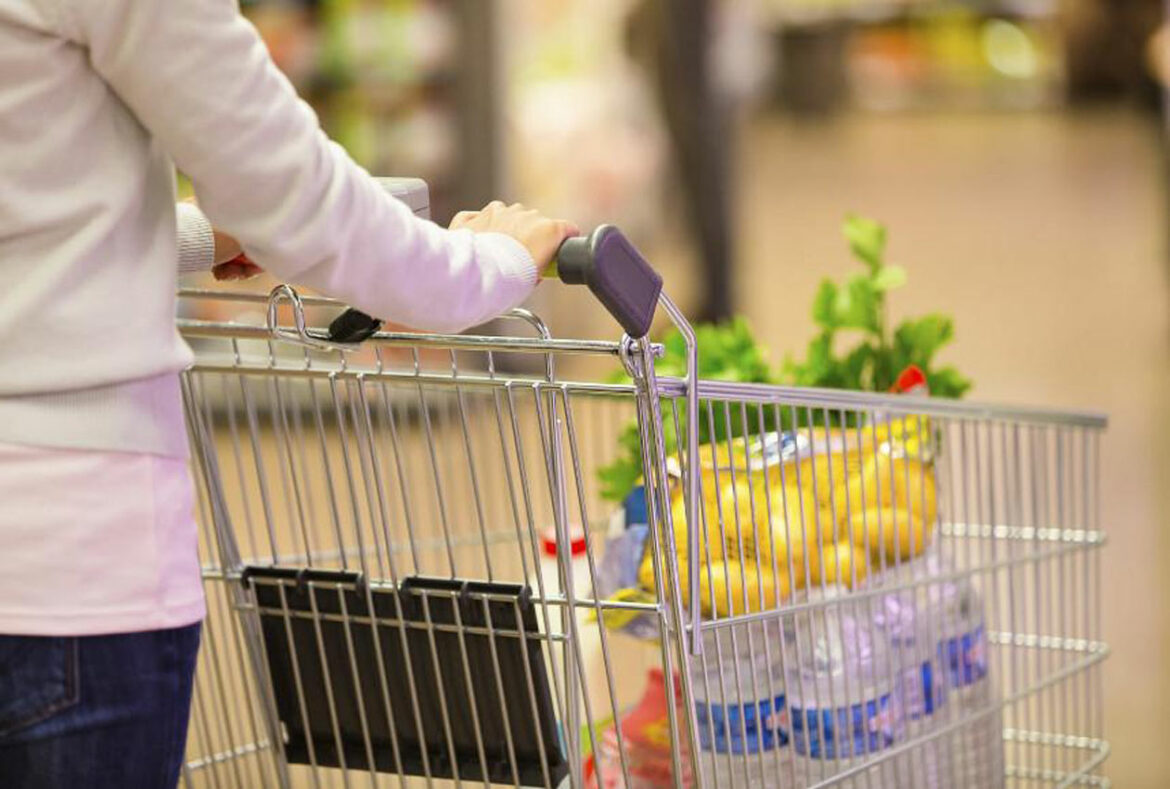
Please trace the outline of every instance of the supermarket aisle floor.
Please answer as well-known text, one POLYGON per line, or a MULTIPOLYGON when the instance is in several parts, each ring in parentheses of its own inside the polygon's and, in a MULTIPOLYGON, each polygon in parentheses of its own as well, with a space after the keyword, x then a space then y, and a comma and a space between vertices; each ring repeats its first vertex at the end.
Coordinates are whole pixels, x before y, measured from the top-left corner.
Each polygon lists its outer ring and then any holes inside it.
POLYGON ((1170 678, 1165 671, 1170 623, 1166 577, 1170 556, 1163 534, 1170 511, 1170 302, 1169 227, 1156 129, 1140 118, 1115 113, 1080 116, 953 116, 857 117, 834 123, 806 125, 771 118, 751 123, 741 144, 740 306, 779 359, 786 350, 802 349, 811 333, 809 306, 819 277, 844 274, 851 266, 837 227, 846 210, 871 215, 891 226, 891 259, 908 267, 911 283, 895 296, 894 316, 941 310, 955 315, 958 336, 948 358, 976 381, 976 398, 1097 409, 1109 412, 1112 422, 1102 448, 1103 521, 1111 536, 1104 569, 1106 637, 1115 649, 1106 671, 1106 727, 1115 748, 1108 770, 1116 786, 1137 789, 1170 785, 1170 753, 1163 744, 1170 727, 1170 678))

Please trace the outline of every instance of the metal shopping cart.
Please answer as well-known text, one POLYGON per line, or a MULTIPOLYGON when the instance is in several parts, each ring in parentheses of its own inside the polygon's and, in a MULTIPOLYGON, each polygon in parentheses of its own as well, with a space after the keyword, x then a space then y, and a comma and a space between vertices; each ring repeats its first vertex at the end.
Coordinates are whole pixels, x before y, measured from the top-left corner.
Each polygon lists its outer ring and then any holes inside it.
POLYGON ((183 383, 201 501, 201 551, 209 609, 183 781, 187 787, 488 785, 556 786, 1106 786, 1102 725, 1100 576, 1099 445, 1103 417, 909 397, 700 381, 694 335, 652 271, 614 228, 603 228, 560 255, 561 278, 588 285, 628 332, 621 341, 556 340, 538 317, 516 310, 501 337, 380 332, 346 344, 324 327, 341 306, 280 286, 269 297, 188 290, 187 300, 230 302, 257 321, 179 321, 197 356, 183 383), (643 458, 643 482, 620 509, 601 500, 596 470, 616 457, 621 435, 643 458), (657 304, 685 337, 689 370, 683 378, 656 375, 660 347, 645 338, 657 304), (596 374, 598 359, 625 368, 626 381, 596 374))

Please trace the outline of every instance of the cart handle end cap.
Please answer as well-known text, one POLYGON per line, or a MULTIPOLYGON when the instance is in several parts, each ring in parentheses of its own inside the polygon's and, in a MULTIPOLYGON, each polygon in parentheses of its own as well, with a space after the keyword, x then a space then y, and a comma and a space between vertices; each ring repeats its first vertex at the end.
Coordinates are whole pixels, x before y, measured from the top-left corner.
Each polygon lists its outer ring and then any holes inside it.
POLYGON ((334 343, 355 344, 363 342, 371 337, 381 329, 383 322, 353 308, 349 308, 335 318, 328 327, 328 341, 334 343))
POLYGON ((649 332, 662 288, 663 280, 617 227, 602 224, 588 235, 567 239, 560 247, 557 257, 557 272, 561 280, 567 284, 585 284, 631 337, 642 338, 649 332))

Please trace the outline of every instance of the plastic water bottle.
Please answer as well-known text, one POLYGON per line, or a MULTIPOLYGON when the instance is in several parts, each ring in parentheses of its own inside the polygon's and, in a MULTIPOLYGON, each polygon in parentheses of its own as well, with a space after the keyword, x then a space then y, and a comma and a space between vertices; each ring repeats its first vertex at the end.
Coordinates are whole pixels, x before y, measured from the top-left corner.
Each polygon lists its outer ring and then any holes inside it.
MULTIPOLYGON (((951 786, 975 789, 997 789, 1005 784, 1001 713, 986 712, 998 697, 989 672, 987 638, 982 597, 967 578, 939 580, 954 570, 936 544, 922 557, 906 564, 896 573, 890 573, 887 582, 913 582, 913 608, 916 637, 936 645, 932 684, 941 695, 942 707, 923 717, 915 735, 929 730, 930 725, 950 724, 978 715, 976 719, 937 741, 939 748, 929 743, 920 750, 937 760, 930 782, 917 784, 923 786, 951 786)), ((903 631, 910 620, 903 615, 903 631)))
MULTIPOLYGON (((900 698, 905 719, 907 739, 927 738, 947 723, 947 689, 941 657, 937 648, 942 632, 942 609, 938 597, 923 593, 922 572, 901 572, 894 577, 913 577, 919 585, 887 594, 877 598, 878 611, 874 622, 888 640, 896 693, 900 698)), ((949 741, 942 737, 935 737, 914 748, 905 758, 911 771, 906 786, 924 789, 939 789, 952 786, 953 763, 949 741)))
POLYGON ((961 720, 982 715, 959 729, 953 743, 953 785, 975 789, 996 789, 1005 785, 1002 713, 997 709, 993 714, 987 711, 999 699, 989 669, 987 636, 982 598, 968 579, 960 578, 957 582, 941 584, 942 632, 938 647, 939 659, 945 673, 954 720, 961 720))
POLYGON ((786 721, 784 680, 779 625, 774 622, 755 622, 704 633, 703 656, 692 658, 691 676, 699 741, 699 760, 705 786, 768 789, 793 787, 786 721))
MULTIPOLYGON (((786 685, 794 755, 800 785, 830 779, 847 770, 871 761, 905 739, 905 719, 886 633, 875 625, 875 603, 860 601, 831 602, 836 593, 831 587, 823 593, 826 607, 800 614, 785 630, 788 676, 786 685)), ((904 754, 883 760, 835 786, 875 789, 893 789, 908 786, 912 775, 904 754)))

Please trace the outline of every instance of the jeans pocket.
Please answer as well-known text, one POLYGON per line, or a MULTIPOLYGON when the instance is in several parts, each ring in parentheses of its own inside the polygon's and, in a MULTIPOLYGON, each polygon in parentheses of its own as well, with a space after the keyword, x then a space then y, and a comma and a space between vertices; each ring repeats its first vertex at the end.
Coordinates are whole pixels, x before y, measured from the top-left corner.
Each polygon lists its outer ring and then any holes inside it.
POLYGON ((67 637, 20 636, 0 635, 0 739, 13 735, 70 707, 79 701, 77 638, 67 637))

